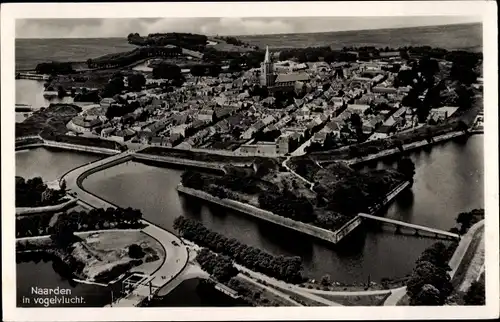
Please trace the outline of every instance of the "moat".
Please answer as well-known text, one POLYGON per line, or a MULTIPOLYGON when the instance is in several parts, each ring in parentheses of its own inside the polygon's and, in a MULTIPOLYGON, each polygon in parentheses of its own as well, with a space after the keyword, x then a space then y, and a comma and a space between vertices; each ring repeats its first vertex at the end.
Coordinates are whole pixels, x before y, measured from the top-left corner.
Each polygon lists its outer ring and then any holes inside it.
MULTIPOLYGON (((370 277, 373 282, 385 278, 400 278, 409 273, 417 256, 435 240, 409 236, 395 235, 391 232, 375 232, 359 230, 349 240, 349 247, 332 247, 293 232, 249 218, 243 215, 181 196, 176 192, 176 186, 180 180, 181 171, 156 167, 131 161, 89 176, 83 183, 87 189, 120 206, 131 206, 142 210, 145 218, 167 229, 172 229, 173 219, 181 215, 202 221, 207 227, 251 245, 263 248, 272 254, 298 255, 303 258, 305 272, 316 279, 328 273, 335 281, 363 283, 370 277)), ((385 216, 409 222, 447 230, 453 226, 456 215, 460 212, 483 207, 483 167, 482 162, 483 136, 472 136, 465 142, 448 142, 434 147, 428 151, 422 150, 411 155, 416 165, 415 183, 412 188, 399 196, 387 209, 385 216)), ((16 174, 26 177, 39 176, 52 180, 72 168, 96 159, 100 156, 40 148, 16 153, 16 174)), ((392 165, 382 162, 370 166, 385 167, 392 165)))

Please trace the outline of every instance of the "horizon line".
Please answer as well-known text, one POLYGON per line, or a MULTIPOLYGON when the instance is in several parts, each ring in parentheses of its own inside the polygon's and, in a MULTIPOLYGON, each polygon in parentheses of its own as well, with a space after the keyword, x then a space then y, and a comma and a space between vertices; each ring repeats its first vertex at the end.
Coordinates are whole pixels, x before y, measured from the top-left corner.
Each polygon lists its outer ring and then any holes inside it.
MULTIPOLYGON (((233 35, 219 34, 211 35, 205 34, 208 37, 214 37, 218 36, 223 37, 250 37, 263 36, 282 35, 305 34, 339 33, 358 31, 360 32, 365 31, 380 30, 403 29, 423 28, 427 28, 446 26, 469 25, 481 25, 482 27, 482 22, 464 22, 462 23, 453 23, 433 25, 423 25, 417 26, 397 27, 374 28, 362 29, 350 29, 342 30, 301 32, 295 32, 291 33, 289 32, 283 33, 285 32, 255 34, 241 35, 233 35)), ((122 38, 126 38, 127 34, 123 36, 103 37, 69 37, 65 38, 57 37, 32 38, 24 37, 15 37, 15 40, 21 39, 26 40, 54 39, 103 39, 122 38)), ((170 33, 184 33, 197 34, 192 32, 171 31, 170 33)), ((157 33, 168 33, 170 32, 154 32, 157 33)), ((204 35, 200 33, 199 33, 199 35, 204 35)))

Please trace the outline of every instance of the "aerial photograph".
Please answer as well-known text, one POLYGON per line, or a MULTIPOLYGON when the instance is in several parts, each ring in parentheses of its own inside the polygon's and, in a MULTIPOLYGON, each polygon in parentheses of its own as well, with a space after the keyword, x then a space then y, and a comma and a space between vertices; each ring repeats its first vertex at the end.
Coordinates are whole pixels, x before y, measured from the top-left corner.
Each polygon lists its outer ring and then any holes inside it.
POLYGON ((156 18, 99 18, 15 19, 15 136, 15 300, 18 307, 274 307, 385 306, 485 306, 483 51, 483 25, 479 16, 371 17, 156 18))

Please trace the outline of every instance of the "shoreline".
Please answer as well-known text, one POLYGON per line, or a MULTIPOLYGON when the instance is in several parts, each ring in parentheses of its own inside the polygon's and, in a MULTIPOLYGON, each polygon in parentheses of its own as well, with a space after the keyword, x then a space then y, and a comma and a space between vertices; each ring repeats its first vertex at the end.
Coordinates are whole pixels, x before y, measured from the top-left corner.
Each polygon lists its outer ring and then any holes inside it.
MULTIPOLYGON (((257 218, 295 231, 336 245, 363 223, 363 219, 358 214, 344 223, 341 227, 334 231, 329 230, 309 224, 283 217, 257 207, 232 199, 221 199, 201 190, 193 189, 185 186, 179 183, 177 187, 177 192, 201 199, 208 202, 257 218)), ((407 181, 403 181, 388 193, 382 205, 386 205, 390 202, 402 191, 411 184, 407 181)))
MULTIPOLYGON (((97 281, 75 271, 70 263, 71 259, 75 259, 74 254, 58 248, 51 243, 51 235, 43 235, 41 236, 36 236, 16 238, 16 246, 33 241, 43 241, 38 245, 36 245, 34 249, 16 250, 16 255, 41 254, 41 256, 49 256, 63 264, 65 270, 73 281, 80 283, 108 287, 113 285, 127 275, 129 272, 134 270, 147 263, 143 258, 141 258, 142 264, 134 266, 125 272, 109 278, 103 281, 97 281)), ((84 236, 88 237, 95 234, 108 234, 117 232, 122 233, 139 232, 146 235, 157 243, 163 248, 164 255, 159 257, 156 261, 160 260, 163 264, 166 258, 166 251, 162 243, 153 236, 137 228, 125 229, 117 229, 109 228, 111 229, 83 231, 75 232, 75 236, 84 236)), ((117 263, 112 267, 118 267, 125 263, 117 263)), ((138 259, 132 259, 125 264, 133 262, 138 259)), ((30 258, 27 262, 33 261, 30 258)))
POLYGON ((15 212, 16 212, 16 216, 21 216, 32 215, 41 213, 54 212, 65 210, 71 206, 76 205, 76 204, 78 200, 75 198, 68 195, 64 197, 70 200, 54 205, 38 207, 16 207, 15 212))
MULTIPOLYGON (((465 136, 468 138, 474 135, 484 135, 483 131, 473 131, 468 133, 453 131, 442 135, 435 136, 430 143, 426 140, 422 140, 403 145, 403 151, 397 148, 387 149, 381 151, 377 153, 358 158, 348 159, 317 160, 318 163, 344 162, 350 166, 354 166, 368 162, 375 161, 389 157, 409 152, 413 152, 418 149, 429 147, 452 140, 452 139, 465 136)), ((19 151, 42 147, 81 152, 91 153, 108 156, 119 154, 124 151, 114 150, 94 146, 52 141, 41 139, 42 142, 23 144, 22 138, 17 138, 18 142, 15 148, 15 152, 19 151)), ((175 164, 191 163, 193 167, 205 167, 224 171, 222 168, 224 162, 218 162, 194 160, 180 157, 146 153, 139 151, 153 146, 147 146, 139 150, 134 157, 138 159, 142 159, 166 163, 175 164), (211 166, 207 167, 208 163, 211 166)), ((229 162, 234 163, 239 158, 241 158, 241 164, 247 164, 249 156, 232 155, 227 157, 229 162)), ((210 153, 210 150, 198 151, 185 150, 179 149, 179 151, 187 151, 219 156, 218 150, 213 153, 210 153)), ((306 154, 303 156, 315 157, 314 153, 310 154, 306 154)), ((293 163, 294 156, 290 159, 293 163)), ((255 156, 256 159, 263 156, 255 156)), ((279 158, 273 158, 278 160, 279 158)))

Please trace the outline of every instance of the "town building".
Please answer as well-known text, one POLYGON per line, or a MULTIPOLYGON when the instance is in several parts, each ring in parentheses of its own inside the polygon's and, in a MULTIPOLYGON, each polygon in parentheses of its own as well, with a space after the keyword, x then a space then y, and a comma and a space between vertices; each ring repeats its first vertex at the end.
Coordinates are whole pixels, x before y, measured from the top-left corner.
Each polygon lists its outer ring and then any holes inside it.
POLYGON ((283 73, 276 74, 274 65, 270 56, 268 47, 266 47, 266 52, 264 60, 262 64, 262 69, 261 73, 262 77, 261 84, 267 87, 271 92, 278 91, 294 91, 295 89, 296 82, 305 82, 309 81, 309 75, 303 72, 283 73))
POLYGON ((68 123, 68 127, 69 129, 79 133, 89 133, 91 132, 99 126, 102 125, 102 121, 97 117, 93 116, 77 116, 72 119, 70 123, 68 123))

